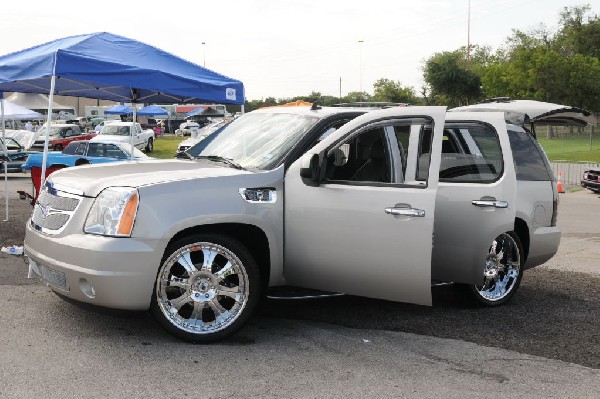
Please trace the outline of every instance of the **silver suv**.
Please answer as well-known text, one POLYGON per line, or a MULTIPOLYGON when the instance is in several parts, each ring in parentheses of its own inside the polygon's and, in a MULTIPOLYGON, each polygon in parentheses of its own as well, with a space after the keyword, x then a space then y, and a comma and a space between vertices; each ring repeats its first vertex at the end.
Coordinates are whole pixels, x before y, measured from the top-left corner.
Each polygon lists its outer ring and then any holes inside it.
POLYGON ((167 331, 190 342, 212 342, 233 333, 245 323, 269 288, 288 286, 430 305, 432 283, 451 282, 465 288, 479 303, 492 306, 504 303, 514 296, 525 270, 545 262, 556 253, 561 235, 556 223, 558 193, 543 150, 526 130, 506 123, 500 112, 446 113, 445 107, 396 107, 379 110, 314 106, 270 108, 245 114, 187 151, 192 160, 135 161, 64 169, 51 175, 35 207, 26 231, 25 250, 31 269, 61 295, 85 302, 120 309, 149 309, 167 331))

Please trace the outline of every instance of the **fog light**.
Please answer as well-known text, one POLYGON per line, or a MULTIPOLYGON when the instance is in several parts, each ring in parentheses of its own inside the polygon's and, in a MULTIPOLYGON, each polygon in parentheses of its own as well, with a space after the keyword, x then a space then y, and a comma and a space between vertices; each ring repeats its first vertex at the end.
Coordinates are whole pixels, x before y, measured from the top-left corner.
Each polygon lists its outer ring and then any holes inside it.
POLYGON ((82 278, 79 281, 79 283, 80 289, 84 295, 91 299, 95 299, 95 291, 93 287, 86 279, 82 278))

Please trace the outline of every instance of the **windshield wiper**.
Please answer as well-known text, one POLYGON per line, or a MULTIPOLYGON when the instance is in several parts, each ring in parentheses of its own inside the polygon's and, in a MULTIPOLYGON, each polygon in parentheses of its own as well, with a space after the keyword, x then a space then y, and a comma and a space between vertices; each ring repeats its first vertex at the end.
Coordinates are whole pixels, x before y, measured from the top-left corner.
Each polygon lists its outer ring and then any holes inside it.
POLYGON ((196 159, 206 159, 210 161, 219 162, 221 162, 240 170, 244 170, 246 169, 231 159, 216 155, 201 155, 196 157, 196 159))

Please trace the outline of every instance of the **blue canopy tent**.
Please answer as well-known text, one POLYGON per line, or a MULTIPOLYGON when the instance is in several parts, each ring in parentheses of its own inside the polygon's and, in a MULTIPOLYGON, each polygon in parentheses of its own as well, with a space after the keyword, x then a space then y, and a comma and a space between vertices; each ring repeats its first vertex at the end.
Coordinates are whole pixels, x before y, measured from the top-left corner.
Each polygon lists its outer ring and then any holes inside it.
POLYGON ((168 116, 169 114, 167 110, 156 105, 149 105, 137 111, 137 115, 148 116, 168 116))
POLYGON ((133 109, 127 106, 123 105, 116 105, 104 111, 104 114, 127 115, 133 114, 133 109))
MULTIPOLYGON (((136 103, 190 103, 207 101, 234 104, 244 104, 244 88, 242 82, 228 77, 141 42, 106 32, 100 32, 63 38, 9 54, 0 57, 0 91, 49 94, 48 127, 51 122, 51 107, 54 95, 64 95, 136 103)), ((47 145, 46 141, 42 166, 42 180, 45 176, 47 145)), ((134 107, 133 120, 136 111, 134 107)))

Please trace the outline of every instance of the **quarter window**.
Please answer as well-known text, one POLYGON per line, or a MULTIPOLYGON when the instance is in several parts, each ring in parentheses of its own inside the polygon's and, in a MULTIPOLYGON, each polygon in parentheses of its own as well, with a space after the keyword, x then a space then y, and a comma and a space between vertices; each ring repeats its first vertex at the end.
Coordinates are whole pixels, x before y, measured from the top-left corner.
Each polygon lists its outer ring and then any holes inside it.
POLYGON ((524 130, 509 130, 509 139, 513 155, 517 180, 534 181, 546 181, 551 180, 551 176, 549 172, 550 168, 545 154, 533 137, 524 130))

